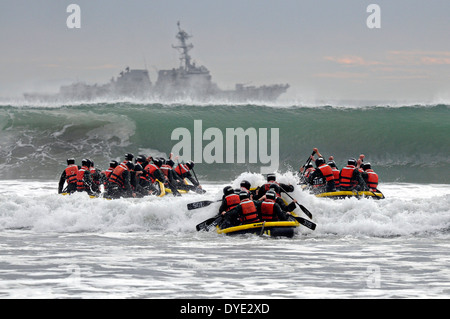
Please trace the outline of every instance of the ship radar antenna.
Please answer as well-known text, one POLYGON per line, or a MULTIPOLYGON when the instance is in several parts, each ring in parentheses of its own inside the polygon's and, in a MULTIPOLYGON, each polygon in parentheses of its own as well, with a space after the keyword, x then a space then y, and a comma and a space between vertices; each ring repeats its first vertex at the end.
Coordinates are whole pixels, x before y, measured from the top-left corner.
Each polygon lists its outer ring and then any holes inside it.
POLYGON ((181 51, 181 55, 180 59, 181 63, 181 67, 185 69, 186 71, 190 70, 192 66, 191 63, 191 58, 189 54, 188 53, 193 47, 192 43, 187 44, 186 40, 192 37, 192 36, 188 34, 188 33, 181 29, 179 20, 177 23, 178 28, 178 32, 176 36, 176 37, 179 41, 179 45, 174 46, 173 44, 172 46, 173 48, 178 49, 181 51))

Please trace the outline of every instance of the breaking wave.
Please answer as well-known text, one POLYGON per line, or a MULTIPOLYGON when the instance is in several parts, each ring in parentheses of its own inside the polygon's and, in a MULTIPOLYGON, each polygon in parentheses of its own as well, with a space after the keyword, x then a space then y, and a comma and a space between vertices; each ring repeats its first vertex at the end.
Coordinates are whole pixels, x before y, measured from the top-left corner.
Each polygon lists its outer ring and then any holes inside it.
MULTIPOLYGON (((209 128, 217 128, 223 132, 228 128, 279 128, 279 172, 295 171, 305 162, 313 147, 318 147, 324 156, 333 155, 339 167, 343 166, 349 157, 357 157, 362 152, 380 176, 381 182, 448 183, 448 172, 450 168, 450 106, 445 104, 433 105, 393 106, 383 105, 351 107, 341 106, 322 106, 231 104, 168 104, 120 101, 89 104, 80 103, 69 105, 28 105, 11 103, 0 106, 0 179, 30 178, 57 179, 65 166, 65 160, 69 157, 75 157, 79 163, 84 156, 93 159, 97 167, 104 168, 111 159, 121 160, 125 152, 161 156, 169 154, 172 148, 178 142, 171 139, 171 134, 175 128, 186 128, 193 133, 194 120, 202 120, 203 131, 209 128)), ((212 163, 197 163, 196 172, 200 179, 207 181, 220 181, 232 179, 244 171, 259 172, 261 163, 230 164, 212 163)), ((210 142, 203 138, 203 148, 210 142)))

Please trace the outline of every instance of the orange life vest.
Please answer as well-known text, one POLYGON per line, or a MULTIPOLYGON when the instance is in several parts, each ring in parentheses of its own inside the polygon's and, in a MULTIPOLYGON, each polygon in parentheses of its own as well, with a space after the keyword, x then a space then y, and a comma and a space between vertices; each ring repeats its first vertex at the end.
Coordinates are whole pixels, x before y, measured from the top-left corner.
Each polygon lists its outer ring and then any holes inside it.
POLYGON ((86 166, 82 166, 81 169, 78 170, 77 175, 77 190, 79 191, 83 191, 86 189, 85 185, 84 176, 86 171, 89 172, 89 170, 86 166))
POLYGON ((334 178, 333 172, 330 166, 326 164, 323 164, 318 167, 319 171, 320 170, 322 174, 325 178, 327 182, 335 179, 334 178))
POLYGON ((185 165, 187 164, 180 164, 175 168, 175 172, 182 177, 182 175, 188 172, 189 170, 189 168, 185 165))
POLYGON ((375 191, 377 190, 378 182, 379 179, 377 174, 371 169, 367 169, 365 172, 368 174, 368 178, 366 182, 367 185, 371 191, 375 191))
POLYGON ((340 172, 337 168, 333 167, 332 166, 332 170, 334 178, 335 187, 339 187, 340 185, 340 172))
POLYGON ((70 164, 65 170, 67 184, 72 184, 77 183, 77 180, 78 166, 74 164, 70 164))
POLYGON ((242 215, 241 222, 244 224, 248 224, 260 221, 256 207, 253 201, 249 199, 245 199, 240 203, 242 210, 242 215))
POLYGON ((355 181, 352 181, 353 174, 355 167, 354 165, 348 165, 345 167, 343 167, 340 173, 340 187, 344 187, 349 188, 355 185, 355 181))
MULTIPOLYGON (((144 170, 149 174, 147 174, 149 178, 152 183, 156 181, 156 180, 153 175, 153 173, 159 169, 155 164, 148 164, 144 170)), ((163 182, 162 180, 161 182, 163 182)))
POLYGON ((161 165, 160 169, 167 178, 169 174, 169 170, 170 170, 173 168, 169 165, 166 164, 162 165, 161 165))
POLYGON ((118 185, 123 188, 125 187, 125 183, 124 179, 123 174, 124 171, 128 171, 128 167, 123 163, 122 163, 116 167, 110 175, 109 179, 108 180, 109 182, 114 183, 118 185))
POLYGON ((230 194, 225 197, 225 199, 227 206, 226 211, 228 211, 232 209, 237 206, 240 202, 240 200, 239 195, 235 194, 230 194))
POLYGON ((279 185, 279 183, 275 181, 271 181, 267 182, 267 183, 263 185, 265 191, 267 192, 270 188, 271 185, 274 184, 279 185))
POLYGON ((105 171, 104 172, 104 173, 107 179, 109 178, 114 169, 115 168, 110 167, 105 171))
POLYGON ((261 219, 264 221, 272 221, 277 220, 277 217, 274 212, 274 208, 275 202, 274 200, 267 199, 261 203, 261 219))
POLYGON ((95 185, 100 185, 100 180, 98 178, 99 176, 95 173, 97 173, 97 170, 93 167, 91 167, 90 170, 91 175, 93 178, 93 183, 97 184, 95 185), (96 178, 94 178, 95 176, 96 178))

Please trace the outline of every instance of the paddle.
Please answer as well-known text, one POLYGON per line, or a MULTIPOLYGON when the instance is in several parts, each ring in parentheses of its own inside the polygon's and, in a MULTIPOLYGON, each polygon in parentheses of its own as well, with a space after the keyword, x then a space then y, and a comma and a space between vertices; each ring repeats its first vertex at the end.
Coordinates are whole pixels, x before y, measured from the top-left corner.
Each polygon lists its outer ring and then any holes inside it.
POLYGON ((209 206, 210 205, 216 202, 219 202, 223 200, 221 200, 213 201, 206 200, 202 201, 190 203, 187 204, 187 209, 190 210, 196 209, 209 206))
MULTIPOLYGON (((311 219, 312 219, 312 213, 305 207, 297 202, 296 203, 303 212, 311 219)), ((280 186, 280 187, 287 196, 292 200, 293 200, 295 199, 291 196, 280 186)))
POLYGON ((312 230, 315 230, 316 226, 316 224, 312 222, 301 217, 293 216, 292 217, 296 220, 302 225, 312 230))
POLYGON ((220 215, 213 217, 206 220, 196 225, 196 230, 199 231, 209 231, 210 228, 215 226, 220 223, 223 218, 221 215, 220 215))
POLYGON ((310 157, 309 156, 307 162, 302 166, 305 167, 312 161, 311 157, 314 156, 314 155, 316 152, 314 149, 310 157))
MULTIPOLYGON (((304 168, 310 163, 312 159, 311 158, 312 155, 313 157, 316 151, 314 149, 312 153, 310 157, 309 155, 307 162, 306 160, 306 163, 301 167, 304 168)), ((305 181, 304 175, 304 171, 302 172, 300 168, 301 179, 304 181, 305 181)))
POLYGON ((194 176, 198 184, 200 184, 196 174, 193 168, 193 166, 191 169, 194 174, 194 176))

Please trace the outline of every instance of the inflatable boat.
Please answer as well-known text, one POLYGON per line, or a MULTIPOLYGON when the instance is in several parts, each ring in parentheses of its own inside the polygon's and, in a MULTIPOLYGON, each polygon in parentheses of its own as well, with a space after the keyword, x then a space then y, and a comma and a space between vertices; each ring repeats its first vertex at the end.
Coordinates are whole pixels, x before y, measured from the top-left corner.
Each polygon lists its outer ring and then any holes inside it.
POLYGON ((216 226, 217 231, 219 234, 234 235, 248 234, 265 235, 272 237, 293 237, 295 233, 296 228, 300 225, 297 221, 275 221, 273 222, 261 222, 236 226, 222 229, 218 226, 216 226))
MULTIPOLYGON (((156 190, 153 196, 162 197, 166 195, 167 191, 163 183, 158 180, 156 180, 153 184, 156 190)), ((105 194, 107 193, 103 193, 96 196, 94 195, 89 195, 90 198, 103 198, 109 200, 113 199, 111 198, 110 198, 105 194)), ((62 192, 64 193, 59 193, 62 195, 69 195, 72 193, 62 192)))
MULTIPOLYGON (((186 180, 188 179, 184 179, 184 182, 185 186, 183 187, 184 186, 177 187, 177 191, 181 194, 186 194, 190 192, 196 193, 199 194, 204 194, 206 191, 199 187, 197 187, 191 184, 186 180)), ((165 190, 166 194, 172 194, 172 190, 168 187, 166 187, 165 190)))
POLYGON ((328 192, 317 194, 315 194, 316 197, 323 198, 341 199, 354 197, 359 199, 362 198, 385 199, 384 194, 378 191, 374 192, 370 191, 336 191, 334 192, 328 192))
POLYGON ((314 193, 314 189, 307 185, 302 185, 301 188, 304 191, 308 191, 316 196, 316 197, 323 198, 341 199, 350 198, 354 197, 359 199, 363 198, 384 199, 385 198, 384 194, 380 191, 378 190, 374 192, 372 191, 355 191, 357 190, 349 191, 336 191, 332 192, 314 193))

